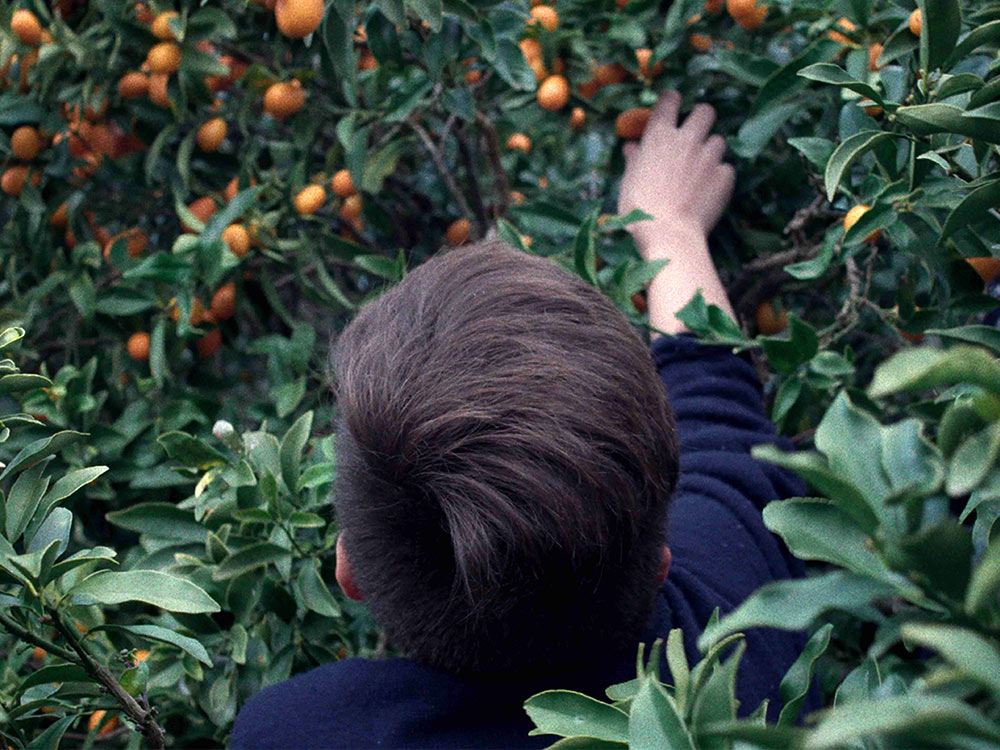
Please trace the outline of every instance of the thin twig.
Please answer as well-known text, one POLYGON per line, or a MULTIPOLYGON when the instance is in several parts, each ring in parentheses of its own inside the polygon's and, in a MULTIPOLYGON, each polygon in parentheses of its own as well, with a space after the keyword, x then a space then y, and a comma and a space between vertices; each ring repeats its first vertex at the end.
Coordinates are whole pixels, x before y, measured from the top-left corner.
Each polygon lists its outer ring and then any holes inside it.
POLYGON ((472 150, 465 133, 464 127, 458 127, 454 132, 460 155, 464 163, 466 169, 472 207, 475 213, 477 228, 476 237, 482 237, 486 232, 489 222, 479 185, 478 172, 472 150))
POLYGON ((406 121, 418 136, 426 148, 453 198, 458 204, 463 215, 470 218, 474 215, 443 158, 442 154, 431 138, 427 131, 411 117, 406 121))
POLYGON ((500 149, 499 140, 493 123, 481 112, 476 112, 476 121, 485 137, 488 161, 493 174, 497 196, 495 213, 494 218, 505 217, 509 208, 509 186, 506 173, 503 168, 500 157, 500 149))
POLYGON ((0 611, 0 625, 13 635, 21 640, 38 647, 42 648, 51 654, 67 661, 75 662, 76 658, 75 654, 48 640, 31 632, 17 624, 17 622, 4 613, 0 611))

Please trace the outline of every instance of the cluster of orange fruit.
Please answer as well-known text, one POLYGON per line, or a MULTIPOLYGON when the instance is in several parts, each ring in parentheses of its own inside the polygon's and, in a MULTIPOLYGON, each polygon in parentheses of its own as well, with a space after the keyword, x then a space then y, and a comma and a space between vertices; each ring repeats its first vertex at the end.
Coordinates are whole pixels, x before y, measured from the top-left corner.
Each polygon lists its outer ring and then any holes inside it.
MULTIPOLYGON (((189 316, 189 324, 194 327, 205 325, 214 326, 235 316, 236 312, 236 287, 234 282, 229 282, 221 286, 214 294, 207 309, 198 297, 193 300, 189 316)), ((148 332, 140 331, 132 334, 127 340, 126 351, 131 358, 138 362, 148 361, 150 354, 150 336, 148 332)), ((217 352, 222 342, 222 335, 219 327, 214 327, 206 334, 195 340, 195 348, 200 358, 208 358, 217 352)), ((180 318, 180 310, 175 299, 172 299, 165 310, 176 324, 180 318)))
MULTIPOLYGON (((330 188, 335 195, 342 199, 338 213, 354 233, 360 233, 364 227, 361 220, 362 206, 362 200, 347 169, 339 169, 330 180, 330 188)), ((294 199, 294 206, 297 213, 302 216, 312 215, 321 209, 327 198, 327 189, 321 184, 311 184, 299 190, 294 199)), ((348 233, 345 227, 343 234, 348 233)))

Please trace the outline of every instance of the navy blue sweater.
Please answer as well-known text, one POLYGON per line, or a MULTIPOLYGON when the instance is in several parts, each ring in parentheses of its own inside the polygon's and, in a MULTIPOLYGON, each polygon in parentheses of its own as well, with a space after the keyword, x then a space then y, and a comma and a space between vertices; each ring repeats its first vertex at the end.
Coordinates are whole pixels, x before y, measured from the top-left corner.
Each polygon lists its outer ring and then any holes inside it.
MULTIPOLYGON (((644 640, 650 641, 682 627, 691 664, 699 659, 695 641, 716 606, 725 614, 765 582, 802 574, 798 564, 763 524, 760 509, 773 499, 804 494, 805 487, 788 472, 751 459, 749 448, 765 441, 788 447, 765 416, 760 383, 749 362, 724 348, 701 345, 686 335, 656 339, 651 350, 679 425, 681 478, 669 512, 668 542, 674 557, 644 640)), ((533 726, 522 707, 524 700, 541 689, 574 688, 602 698, 605 686, 635 677, 634 651, 614 668, 546 678, 545 684, 460 679, 405 659, 374 660, 357 658, 326 664, 262 691, 240 710, 230 739, 232 748, 317 748, 362 747, 405 748, 545 747, 558 738, 527 735, 533 726)), ((766 629, 748 632, 748 647, 739 673, 738 694, 742 715, 754 710, 765 697, 777 708, 779 681, 804 644, 802 635, 766 629)))

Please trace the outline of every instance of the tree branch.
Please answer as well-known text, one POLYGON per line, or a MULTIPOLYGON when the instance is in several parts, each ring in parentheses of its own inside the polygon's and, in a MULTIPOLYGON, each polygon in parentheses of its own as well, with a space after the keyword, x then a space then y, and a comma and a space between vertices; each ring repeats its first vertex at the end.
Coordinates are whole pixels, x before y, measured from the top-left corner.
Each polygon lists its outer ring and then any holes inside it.
POLYGON ((475 213, 478 237, 483 237, 490 223, 482 197, 477 176, 478 172, 472 150, 465 133, 464 126, 455 129, 455 136, 459 151, 467 172, 472 207, 475 213))
POLYGON ((492 170, 497 194, 497 199, 494 218, 505 217, 509 209, 509 186, 506 173, 503 168, 500 158, 500 146, 495 127, 483 113, 476 112, 476 121, 486 139, 487 157, 492 170))
POLYGON ((427 131, 411 117, 406 121, 418 136, 430 155, 437 169, 464 216, 471 218, 473 214, 466 200, 443 158, 442 154, 431 138, 427 131))

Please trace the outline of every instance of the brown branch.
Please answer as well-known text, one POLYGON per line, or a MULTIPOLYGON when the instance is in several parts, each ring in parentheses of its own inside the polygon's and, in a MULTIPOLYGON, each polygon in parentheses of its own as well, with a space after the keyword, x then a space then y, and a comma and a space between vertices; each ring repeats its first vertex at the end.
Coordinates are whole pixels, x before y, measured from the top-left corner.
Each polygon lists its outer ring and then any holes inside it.
POLYGON ((111 672, 93 658, 76 637, 62 622, 58 611, 49 607, 49 614, 52 618, 54 625, 78 655, 79 659, 72 659, 108 691, 123 708, 125 712, 140 729, 152 750, 162 750, 165 746, 165 735, 162 729, 154 719, 155 709, 142 707, 120 684, 111 672))
POLYGON ((488 162, 492 170, 497 194, 497 200, 494 218, 505 217, 509 209, 509 186, 506 173, 503 168, 500 157, 500 149, 499 140, 493 123, 481 112, 476 112, 476 121, 485 137, 488 162))
POLYGON ((406 121, 418 136, 430 155, 449 191, 457 203, 463 215, 472 218, 473 214, 468 203, 458 186, 439 149, 434 143, 427 131, 411 117, 406 121))
POLYGON ((477 229, 476 235, 481 238, 485 233, 490 223, 487 214, 478 182, 476 163, 471 147, 465 133, 464 127, 460 126, 455 131, 455 136, 459 151, 467 172, 471 203, 475 214, 477 229))

